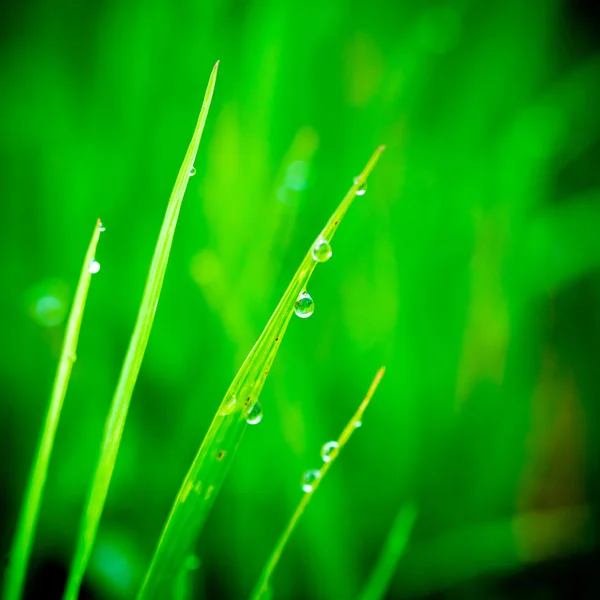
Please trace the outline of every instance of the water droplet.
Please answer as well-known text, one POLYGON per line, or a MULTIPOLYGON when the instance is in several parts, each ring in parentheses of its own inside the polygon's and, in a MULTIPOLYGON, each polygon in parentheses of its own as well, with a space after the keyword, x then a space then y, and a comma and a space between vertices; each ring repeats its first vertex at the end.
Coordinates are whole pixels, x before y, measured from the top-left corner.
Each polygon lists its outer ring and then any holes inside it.
POLYGON ((95 260, 93 260, 90 265, 89 268, 89 273, 94 274, 95 274, 99 272, 101 267, 99 263, 95 260))
POLYGON ((313 314, 314 310, 314 302, 310 295, 306 291, 302 291, 299 296, 295 303, 294 308, 295 314, 301 318, 308 318, 313 314))
POLYGON ((232 396, 225 400, 223 402, 221 406, 221 415, 227 415, 231 414, 234 410, 236 406, 237 402, 237 398, 235 394, 232 394, 232 396))
POLYGON ((251 408, 248 412, 246 417, 247 423, 252 425, 257 424, 262 420, 263 414, 262 407, 258 401, 251 407, 251 408))
POLYGON ((330 245, 328 241, 321 237, 314 243, 311 253, 314 260, 318 262, 326 262, 332 255, 332 250, 330 245))
POLYGON ((317 480, 322 476, 319 470, 310 470, 305 472, 302 478, 302 488, 304 492, 308 493, 313 491, 314 485, 317 480))
POLYGON ((101 221, 99 227, 99 232, 105 232, 106 229, 103 223, 101 221))
POLYGON ((337 456, 338 452, 339 445, 337 441, 331 441, 324 444, 321 450, 321 457, 324 462, 328 462, 333 459, 337 456))
MULTIPOLYGON (((367 181, 365 180, 359 187, 356 192, 356 196, 361 196, 365 194, 367 189, 367 181)), ((359 182, 359 176, 358 176, 353 179, 355 185, 359 182)))
POLYGON ((196 174, 196 170, 194 166, 192 166, 189 172, 189 177, 191 177, 195 175, 196 174))
POLYGON ((358 419, 360 420, 355 421, 354 425, 356 429, 357 428, 360 428, 362 425, 362 420, 358 419))

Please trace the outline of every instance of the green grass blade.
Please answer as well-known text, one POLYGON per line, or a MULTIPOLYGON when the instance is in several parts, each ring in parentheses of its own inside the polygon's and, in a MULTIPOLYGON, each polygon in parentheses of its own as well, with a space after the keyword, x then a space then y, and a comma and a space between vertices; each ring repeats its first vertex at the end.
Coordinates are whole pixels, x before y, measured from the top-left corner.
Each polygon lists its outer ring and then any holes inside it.
POLYGON ((9 563, 5 573, 2 596, 4 600, 18 600, 23 592, 27 567, 31 552, 45 483, 56 432, 73 365, 76 359, 76 350, 86 301, 92 275, 90 267, 94 259, 102 227, 101 220, 97 220, 84 261, 68 321, 56 375, 44 424, 17 524, 15 536, 11 550, 9 563))
POLYGON ((91 553, 112 475, 130 401, 150 334, 163 282, 176 225, 182 201, 197 152, 209 109, 215 85, 218 66, 218 61, 211 74, 195 131, 176 180, 159 236, 150 268, 137 319, 124 362, 105 426, 100 456, 82 519, 77 545, 68 580, 64 598, 68 600, 76 600, 91 553))
MULTIPOLYGON (((247 414, 258 401, 259 396, 291 317, 294 313, 294 305, 300 293, 305 289, 317 263, 312 256, 313 244, 304 258, 266 326, 232 382, 215 416, 174 502, 138 597, 142 599, 167 597, 171 592, 169 588, 198 535, 209 513, 215 498, 223 482, 235 452, 245 431, 247 414)), ((348 209, 377 162, 385 147, 381 146, 375 152, 315 241, 322 238, 330 242, 348 209)))
POLYGON ((320 477, 312 483, 312 490, 304 492, 303 496, 300 501, 286 528, 281 535, 250 596, 251 600, 264 600, 268 594, 270 581, 284 549, 298 521, 324 477, 355 430, 362 422, 362 417, 384 374, 386 368, 382 367, 376 375, 365 397, 354 415, 348 423, 337 441, 338 446, 335 452, 330 455, 329 461, 324 462, 320 470, 320 477))
POLYGON ((385 596, 399 561, 407 546, 417 515, 417 510, 415 504, 409 503, 401 508, 396 518, 379 558, 361 595, 359 600, 382 600, 385 596))

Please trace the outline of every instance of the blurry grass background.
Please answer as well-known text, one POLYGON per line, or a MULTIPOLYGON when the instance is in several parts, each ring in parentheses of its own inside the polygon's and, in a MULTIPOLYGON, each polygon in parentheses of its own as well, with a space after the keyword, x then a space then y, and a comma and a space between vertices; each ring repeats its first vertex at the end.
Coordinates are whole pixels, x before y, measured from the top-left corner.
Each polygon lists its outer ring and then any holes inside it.
POLYGON ((420 510, 410 547, 392 583, 390 597, 563 597, 558 589, 589 573, 597 554, 600 358, 600 58, 597 9, 580 1, 316 2, 33 1, 4 6, 0 52, 2 277, 0 367, 0 551, 7 552, 54 376, 67 314, 91 226, 99 216, 106 226, 72 377, 49 475, 30 575, 29 597, 58 597, 65 578, 106 415, 132 328, 165 207, 200 107, 207 73, 218 58, 222 67, 193 177, 184 200, 157 316, 135 392, 84 593, 89 598, 131 598, 139 585, 176 492, 226 388, 266 322, 304 251, 376 146, 388 145, 379 166, 336 237, 331 260, 314 276, 310 290, 316 309, 311 319, 293 321, 261 397, 265 418, 248 432, 198 545, 200 567, 192 574, 195 598, 245 598, 300 495, 300 473, 319 464, 319 446, 338 433, 379 365, 387 364, 387 374, 364 422, 290 541, 273 583, 276 598, 353 598, 363 586, 402 504, 412 499, 420 510))

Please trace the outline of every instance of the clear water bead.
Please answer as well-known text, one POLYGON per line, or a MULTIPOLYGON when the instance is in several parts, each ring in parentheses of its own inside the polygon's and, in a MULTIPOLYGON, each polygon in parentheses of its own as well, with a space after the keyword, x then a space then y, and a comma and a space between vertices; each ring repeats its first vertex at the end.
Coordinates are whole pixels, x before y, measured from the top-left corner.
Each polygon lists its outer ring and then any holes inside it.
POLYGON ((194 166, 192 166, 189 172, 189 177, 191 177, 195 175, 196 174, 196 170, 194 166))
POLYGON ((331 441, 324 444, 321 450, 321 457, 324 462, 328 462, 336 457, 338 452, 339 445, 337 441, 331 441))
POLYGON ((99 232, 105 232, 106 229, 103 223, 101 222, 100 221, 99 228, 99 232))
POLYGON ((318 262, 326 262, 332 255, 332 250, 330 245, 328 241, 321 237, 314 243, 311 253, 314 260, 318 262))
MULTIPOLYGON (((356 196, 361 196, 365 194, 367 189, 367 181, 365 180, 359 187, 356 192, 356 196)), ((359 181, 359 176, 358 176, 353 179, 354 184, 357 184, 359 181)))
POLYGON ((251 407, 252 408, 248 411, 246 419, 247 423, 252 425, 257 424, 262 420, 263 414, 262 407, 258 401, 251 407))
POLYGON ((305 472, 302 478, 302 488, 304 492, 309 493, 313 491, 314 485, 317 480, 322 476, 319 470, 311 470, 306 472, 305 472))
POLYGON ((356 429, 357 428, 360 428, 362 425, 362 420, 358 419, 360 420, 355 421, 354 425, 356 429))
POLYGON ((99 262, 95 260, 93 260, 90 265, 88 271, 89 269, 89 273, 94 274, 95 274, 99 272, 101 267, 99 262))
POLYGON ((231 414, 234 410, 236 406, 237 402, 237 398, 235 394, 232 394, 232 396, 223 401, 221 408, 221 415, 227 415, 231 414))
POLYGON ((311 296, 305 291, 302 291, 299 296, 295 303, 294 308, 295 314, 301 318, 308 318, 313 314, 314 310, 314 302, 311 296))

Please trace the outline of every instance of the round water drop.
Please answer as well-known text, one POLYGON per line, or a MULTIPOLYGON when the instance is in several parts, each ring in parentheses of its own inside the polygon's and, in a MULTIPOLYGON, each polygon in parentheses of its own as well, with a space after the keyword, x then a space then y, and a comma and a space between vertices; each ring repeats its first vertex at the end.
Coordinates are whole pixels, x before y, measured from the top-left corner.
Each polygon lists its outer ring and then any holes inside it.
POLYGON ((252 408, 248 411, 246 419, 247 423, 252 425, 257 424, 262 420, 263 414, 262 407, 258 401, 251 407, 252 408))
POLYGON ((95 274, 99 272, 101 267, 99 262, 95 260, 93 260, 90 265, 89 268, 89 273, 94 274, 95 274))
POLYGON ((232 413, 236 406, 237 398, 235 394, 232 394, 232 396, 224 401, 221 407, 221 415, 228 415, 232 413))
POLYGON ((311 253, 314 260, 318 262, 326 262, 332 255, 332 250, 330 245, 328 241, 321 237, 314 243, 311 253))
POLYGON ((306 291, 302 291, 299 296, 295 303, 294 308, 295 314, 301 318, 308 318, 313 314, 314 310, 314 302, 310 295, 306 291))
POLYGON ((329 462, 337 456, 338 452, 339 445, 337 441, 331 441, 324 444, 321 450, 321 457, 324 462, 329 462))
POLYGON ((189 172, 189 177, 191 177, 195 175, 196 174, 196 170, 194 166, 192 166, 189 172))
MULTIPOLYGON (((359 187, 356 192, 356 196, 361 196, 365 194, 367 189, 367 181, 365 180, 359 187)), ((353 179, 355 185, 359 182, 359 176, 358 176, 353 179)))
POLYGON ((306 472, 305 472, 302 478, 302 488, 304 492, 309 493, 313 491, 315 482, 322 476, 319 470, 311 470, 306 472))
POLYGON ((358 419, 360 420, 355 421, 354 425, 356 429, 357 428, 360 428, 362 425, 362 420, 358 419))
POLYGON ((101 222, 100 221, 99 228, 99 232, 105 232, 106 229, 103 223, 101 222))

